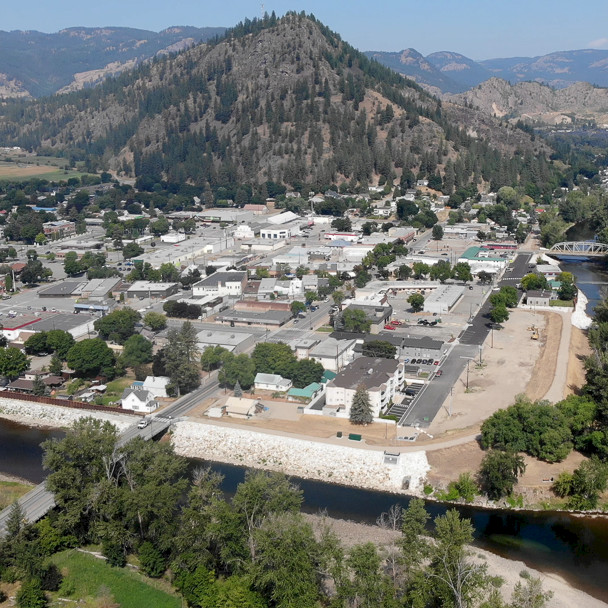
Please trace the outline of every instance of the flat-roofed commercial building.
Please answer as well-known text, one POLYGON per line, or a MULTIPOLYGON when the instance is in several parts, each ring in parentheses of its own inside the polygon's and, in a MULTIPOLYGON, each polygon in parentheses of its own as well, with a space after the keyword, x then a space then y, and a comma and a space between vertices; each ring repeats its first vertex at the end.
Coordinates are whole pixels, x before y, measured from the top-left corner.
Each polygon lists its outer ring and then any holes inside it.
POLYGON ((165 298, 178 292, 179 284, 177 283, 158 283, 147 281, 137 281, 126 291, 126 297, 129 299, 138 297, 149 298, 165 298))

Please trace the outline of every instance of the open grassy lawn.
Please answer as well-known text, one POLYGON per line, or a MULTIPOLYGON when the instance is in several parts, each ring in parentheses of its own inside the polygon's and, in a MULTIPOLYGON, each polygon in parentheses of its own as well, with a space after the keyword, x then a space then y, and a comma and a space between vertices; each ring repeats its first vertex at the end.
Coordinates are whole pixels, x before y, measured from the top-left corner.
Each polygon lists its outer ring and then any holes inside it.
POLYGON ((0 481, 0 510, 12 504, 13 502, 32 489, 33 485, 18 483, 20 482, 6 481, 0 481))
POLYGON ((135 379, 134 375, 128 375, 128 376, 119 378, 107 383, 107 389, 102 398, 103 400, 103 405, 109 405, 113 402, 119 401, 125 388, 129 388, 135 379))
POLYGON ((70 599, 75 600, 105 596, 108 590, 112 595, 115 602, 122 608, 181 608, 181 599, 177 596, 170 593, 170 588, 167 583, 161 580, 150 579, 129 568, 114 568, 106 564, 104 560, 95 557, 75 550, 68 550, 52 556, 51 560, 59 569, 65 577, 66 582, 71 583, 75 590, 70 599))
POLYGON ((550 302, 550 306, 569 307, 573 307, 575 303, 571 300, 566 301, 562 300, 551 300, 550 302))

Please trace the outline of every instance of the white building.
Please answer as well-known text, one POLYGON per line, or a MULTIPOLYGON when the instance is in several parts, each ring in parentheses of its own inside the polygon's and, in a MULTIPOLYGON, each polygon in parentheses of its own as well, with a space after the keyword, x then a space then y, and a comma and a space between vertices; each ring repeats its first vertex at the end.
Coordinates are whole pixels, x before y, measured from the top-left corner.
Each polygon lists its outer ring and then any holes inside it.
POLYGON ((121 402, 121 408, 139 412, 149 413, 155 410, 159 406, 153 394, 147 390, 128 388, 123 391, 121 402))
POLYGON ((301 231, 302 220, 281 224, 268 224, 260 229, 260 236, 262 239, 273 240, 285 240, 300 235, 301 231))
POLYGON ((350 410, 354 396, 358 386, 363 385, 368 391, 372 413, 375 419, 394 397, 397 391, 402 387, 404 380, 404 368, 402 363, 395 359, 384 359, 365 357, 359 357, 351 363, 331 381, 327 384, 326 395, 326 406, 330 408, 336 408, 347 418, 350 414, 350 410))
POLYGON ((170 243, 178 243, 186 240, 186 235, 183 233, 173 232, 168 233, 160 236, 161 242, 170 243))
POLYGON ((430 295, 426 297, 424 304, 424 311, 430 313, 445 314, 449 312, 462 296, 464 292, 464 287, 456 285, 442 285, 433 291, 430 295))
POLYGON ((337 340, 333 338, 329 338, 314 346, 309 352, 308 357, 322 364, 324 368, 331 371, 338 372, 343 369, 353 360, 354 354, 354 350, 357 340, 337 340))
POLYGON ((143 384, 143 389, 147 391, 152 394, 156 398, 164 398, 168 397, 166 389, 170 382, 170 378, 162 376, 147 376, 143 384))
POLYGON ((232 296, 240 296, 243 292, 247 279, 247 271, 219 271, 210 275, 193 285, 193 297, 202 297, 209 293, 216 293, 221 296, 225 295, 232 296))
POLYGON ((238 240, 247 240, 255 238, 255 233, 249 225, 245 224, 242 224, 237 227, 233 234, 233 237, 238 240))
POLYGON ((257 373, 254 382, 256 390, 266 390, 276 392, 287 392, 292 386, 292 381, 276 374, 257 373))

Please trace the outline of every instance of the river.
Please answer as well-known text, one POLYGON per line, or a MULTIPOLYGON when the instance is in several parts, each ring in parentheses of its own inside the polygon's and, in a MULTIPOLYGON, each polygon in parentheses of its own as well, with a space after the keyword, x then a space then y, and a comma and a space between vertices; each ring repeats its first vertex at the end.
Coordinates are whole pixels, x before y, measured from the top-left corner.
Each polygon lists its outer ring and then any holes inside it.
MULTIPOLYGON (((589 517, 576 517, 565 513, 493 510, 462 506, 457 509, 465 516, 472 520, 476 531, 476 545, 510 559, 524 561, 529 567, 548 572, 556 572, 575 586, 608 603, 608 589, 604 583, 605 574, 608 570, 608 523, 606 519, 589 517)), ((409 498, 383 492, 364 490, 302 479, 297 479, 304 495, 304 511, 315 513, 324 510, 333 517, 373 524, 380 513, 396 503, 406 507, 409 498)), ((34 429, 0 418, 0 472, 39 482, 45 477, 41 462, 40 442, 52 437, 60 437, 64 434, 58 430, 34 429)), ((207 463, 224 476, 222 488, 227 495, 231 496, 245 476, 246 468, 219 463, 207 463)), ((444 513, 449 506, 428 501, 427 508, 433 517, 444 513)))

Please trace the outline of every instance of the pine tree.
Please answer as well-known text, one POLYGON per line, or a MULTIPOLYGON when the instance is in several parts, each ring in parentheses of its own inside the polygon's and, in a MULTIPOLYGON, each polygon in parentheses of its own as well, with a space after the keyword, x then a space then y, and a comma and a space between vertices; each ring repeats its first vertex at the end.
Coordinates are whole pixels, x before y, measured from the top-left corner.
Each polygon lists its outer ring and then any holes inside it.
POLYGON ((354 396, 350 411, 350 419, 351 423, 364 425, 373 422, 373 417, 370 403, 369 394, 365 386, 361 384, 357 388, 357 390, 354 396))
POLYGON ((240 398, 242 398, 243 394, 243 393, 242 389, 238 380, 237 380, 236 384, 235 384, 233 392, 235 397, 240 398))

